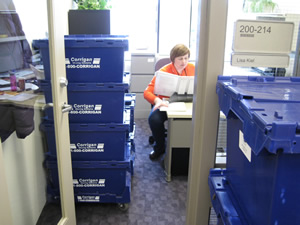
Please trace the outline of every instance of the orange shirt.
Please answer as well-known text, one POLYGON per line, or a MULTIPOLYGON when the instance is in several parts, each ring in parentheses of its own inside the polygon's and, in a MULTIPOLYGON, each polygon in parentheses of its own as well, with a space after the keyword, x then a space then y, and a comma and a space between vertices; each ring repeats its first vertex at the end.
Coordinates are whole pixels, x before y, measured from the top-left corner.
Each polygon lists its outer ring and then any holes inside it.
MULTIPOLYGON (((195 68, 194 64, 190 63, 189 62, 185 69, 186 70, 183 70, 181 74, 178 74, 178 73, 173 63, 169 63, 171 64, 168 64, 159 70, 161 71, 169 73, 176 75, 183 76, 194 76, 195 72, 195 68)), ((158 96, 154 94, 154 89, 156 77, 155 75, 147 87, 144 92, 144 97, 149 103, 154 104, 154 101, 156 97, 158 97, 162 99, 164 97, 171 97, 169 96, 162 96, 158 95, 158 96)))

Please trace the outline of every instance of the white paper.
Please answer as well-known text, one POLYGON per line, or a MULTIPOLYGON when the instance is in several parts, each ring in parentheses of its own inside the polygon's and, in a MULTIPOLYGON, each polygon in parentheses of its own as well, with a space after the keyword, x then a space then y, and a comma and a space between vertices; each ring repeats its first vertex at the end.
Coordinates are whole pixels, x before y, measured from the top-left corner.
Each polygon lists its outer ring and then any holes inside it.
MULTIPOLYGON (((24 68, 26 69, 15 70, 14 72, 16 77, 19 78, 21 77, 27 79, 35 78, 36 76, 32 70, 28 68, 24 68)), ((9 78, 10 76, 9 72, 5 72, 0 74, 0 78, 9 78)))
POLYGON ((178 76, 176 75, 160 71, 157 71, 156 74, 156 78, 154 90, 154 94, 165 96, 171 96, 176 90, 177 85, 178 81, 178 76))
POLYGON ((6 100, 11 101, 20 102, 28 100, 37 96, 36 94, 24 93, 20 93, 22 94, 15 95, 3 94, 5 95, 0 95, 0 100, 6 100))
POLYGON ((169 103, 167 108, 166 106, 160 107, 160 111, 170 111, 183 112, 187 110, 186 108, 186 104, 183 102, 172 102, 174 103, 169 103))
POLYGON ((180 81, 177 83, 180 84, 177 89, 177 93, 180 94, 193 94, 194 82, 194 76, 180 76, 179 79, 180 81))
POLYGON ((154 90, 154 94, 165 96, 170 96, 176 92, 176 93, 181 94, 193 94, 194 80, 194 76, 180 76, 160 71, 155 72, 156 78, 154 90))
POLYGON ((187 86, 187 94, 193 94, 194 92, 194 77, 186 77, 189 78, 189 82, 187 86))
POLYGON ((41 80, 45 79, 45 75, 43 70, 39 69, 39 67, 34 67, 34 66, 30 64, 30 67, 32 71, 33 71, 37 78, 37 79, 41 80))
POLYGON ((177 112, 182 111, 186 111, 186 106, 184 102, 172 102, 174 103, 170 103, 167 110, 170 111, 179 111, 177 112))
POLYGON ((37 90, 39 87, 37 85, 30 83, 25 83, 25 89, 28 90, 37 90))
POLYGON ((4 87, 0 88, 0 91, 10 91, 11 89, 10 85, 9 87, 4 87))
POLYGON ((183 78, 187 78, 185 77, 179 77, 179 80, 177 88, 177 92, 178 94, 182 94, 182 95, 186 93, 187 86, 188 84, 188 80, 183 78))
POLYGON ((11 82, 1 79, 0 80, 0 85, 9 85, 10 83, 11 82))
POLYGON ((16 77, 27 77, 30 76, 30 78, 34 77, 29 75, 31 75, 35 74, 31 71, 33 70, 27 69, 21 69, 23 70, 19 70, 15 72, 16 77))

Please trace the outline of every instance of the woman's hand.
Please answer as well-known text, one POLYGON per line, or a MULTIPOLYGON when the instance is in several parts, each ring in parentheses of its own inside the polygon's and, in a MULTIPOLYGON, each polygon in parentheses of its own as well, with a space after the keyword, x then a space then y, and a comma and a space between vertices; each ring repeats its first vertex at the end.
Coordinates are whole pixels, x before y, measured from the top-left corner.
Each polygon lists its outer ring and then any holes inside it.
POLYGON ((153 111, 155 111, 155 110, 160 108, 162 106, 168 107, 168 102, 164 101, 157 97, 158 98, 155 98, 154 102, 155 104, 153 108, 153 111))

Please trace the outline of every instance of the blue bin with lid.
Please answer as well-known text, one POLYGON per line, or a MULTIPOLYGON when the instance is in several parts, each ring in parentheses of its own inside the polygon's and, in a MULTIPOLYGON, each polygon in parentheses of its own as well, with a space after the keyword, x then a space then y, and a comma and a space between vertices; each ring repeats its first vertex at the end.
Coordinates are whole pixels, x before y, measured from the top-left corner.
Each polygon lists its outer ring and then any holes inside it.
POLYGON ((300 194, 299 190, 300 186, 300 135, 300 78, 290 77, 268 77, 220 76, 217 83, 217 90, 220 108, 227 118, 227 160, 225 177, 232 192, 248 224, 281 225, 300 224, 300 194))
POLYGON ((226 177, 226 170, 218 169, 211 169, 209 176, 208 181, 210 192, 210 196, 212 204, 218 219, 218 225, 248 225, 238 204, 235 198, 234 194, 228 184, 226 177))
MULTIPOLYGON (((79 123, 108 123, 123 123, 124 119, 124 113, 125 103, 124 99, 129 88, 129 85, 126 83, 69 83, 67 87, 68 104, 72 106, 72 110, 69 113, 69 121, 79 123)), ((51 85, 50 81, 43 81, 40 86, 44 93, 45 97, 46 103, 52 103, 52 96, 51 85)), ((48 108, 46 112, 50 120, 53 120, 53 112, 52 108, 48 108)))
MULTIPOLYGON (((130 144, 128 141, 128 135, 130 127, 129 122, 121 124, 108 123, 104 124, 94 123, 69 123, 70 139, 70 148, 72 160, 78 161, 97 160, 101 161, 118 160, 125 160, 127 156, 127 149, 130 144)), ((48 149, 48 154, 52 156, 56 157, 56 143, 55 138, 54 123, 49 121, 45 121, 40 125, 40 129, 45 133, 48 149)))
MULTIPOLYGON (((90 199, 90 202, 99 202, 124 203, 130 201, 131 182, 131 175, 133 170, 132 165, 133 158, 130 156, 125 159, 127 160, 119 161, 72 161, 73 183, 75 200, 81 202, 86 202, 90 199), (88 196, 94 196, 94 199, 90 198, 88 196)), ((45 166, 47 170, 48 192, 51 195, 52 199, 59 199, 59 181, 57 165, 57 161, 47 160, 45 166)))
MULTIPOLYGON (((75 202, 84 203, 130 203, 131 199, 130 195, 131 193, 131 178, 130 174, 126 174, 126 183, 124 189, 120 192, 116 193, 111 191, 111 192, 102 193, 98 191, 96 192, 88 192, 87 190, 79 191, 74 193, 75 202)), ((48 197, 47 201, 52 202, 56 202, 60 201, 60 195, 59 188, 55 188, 51 185, 47 185, 47 193, 48 197)))
MULTIPOLYGON (((124 69, 124 52, 128 50, 128 36, 122 35, 65 35, 65 52, 66 74, 69 82, 83 82, 87 83, 92 82, 122 82, 124 69)), ((45 74, 45 79, 50 81, 51 77, 49 51, 49 46, 48 39, 33 40, 33 46, 41 51, 45 74)))

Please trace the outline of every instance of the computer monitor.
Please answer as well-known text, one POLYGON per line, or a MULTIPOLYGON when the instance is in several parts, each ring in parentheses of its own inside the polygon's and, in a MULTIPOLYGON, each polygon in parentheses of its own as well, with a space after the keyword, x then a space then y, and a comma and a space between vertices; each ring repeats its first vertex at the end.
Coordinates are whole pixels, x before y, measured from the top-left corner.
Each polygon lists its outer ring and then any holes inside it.
POLYGON ((69 24, 69 33, 70 35, 75 34, 102 34, 109 35, 110 33, 110 10, 70 10, 68 14, 69 24))

